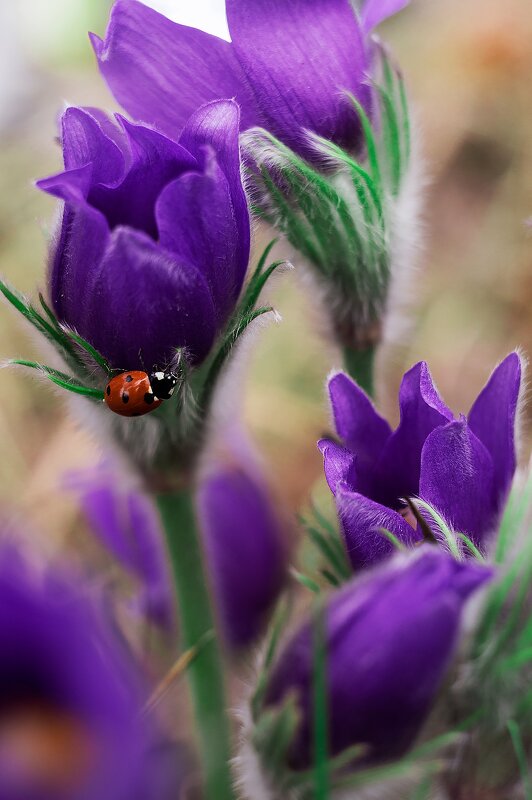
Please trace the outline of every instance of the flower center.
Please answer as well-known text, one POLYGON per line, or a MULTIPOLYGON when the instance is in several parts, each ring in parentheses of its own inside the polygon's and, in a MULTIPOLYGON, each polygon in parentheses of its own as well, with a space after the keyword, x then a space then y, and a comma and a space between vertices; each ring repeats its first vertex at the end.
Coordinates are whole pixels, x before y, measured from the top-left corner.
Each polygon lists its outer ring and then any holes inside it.
POLYGON ((37 704, 27 704, 13 708, 0 716, 0 772, 14 792, 39 790, 68 796, 81 786, 89 776, 96 759, 95 744, 89 732, 77 718, 62 711, 37 704))

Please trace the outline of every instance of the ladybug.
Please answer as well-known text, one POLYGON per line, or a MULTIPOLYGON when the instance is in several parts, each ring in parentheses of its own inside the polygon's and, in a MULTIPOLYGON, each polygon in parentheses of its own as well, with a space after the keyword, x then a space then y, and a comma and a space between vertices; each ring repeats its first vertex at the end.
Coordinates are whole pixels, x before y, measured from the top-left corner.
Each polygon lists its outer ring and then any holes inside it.
POLYGON ((177 377, 170 372, 157 371, 150 374, 142 371, 130 371, 119 374, 110 380, 105 390, 104 401, 110 410, 117 414, 127 417, 135 417, 142 416, 158 408, 163 401, 171 397, 177 383, 177 377))

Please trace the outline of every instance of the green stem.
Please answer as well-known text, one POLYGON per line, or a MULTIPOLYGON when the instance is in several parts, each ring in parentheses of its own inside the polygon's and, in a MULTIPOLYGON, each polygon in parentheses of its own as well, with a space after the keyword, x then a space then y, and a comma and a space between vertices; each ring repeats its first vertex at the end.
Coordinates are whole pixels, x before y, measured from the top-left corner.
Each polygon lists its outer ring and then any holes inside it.
MULTIPOLYGON (((190 649, 215 628, 204 564, 201 544, 197 528, 191 492, 184 491, 180 493, 159 495, 157 501, 166 536, 177 594, 180 628, 184 649, 190 649)), ((210 800, 234 800, 229 762, 231 757, 229 724, 226 709, 222 659, 217 639, 215 635, 202 648, 189 667, 187 673, 196 721, 206 798, 210 800)))
POLYGON ((344 365, 347 372, 370 397, 374 397, 374 368, 376 349, 374 346, 364 350, 356 350, 346 347, 343 350, 343 355, 344 365))

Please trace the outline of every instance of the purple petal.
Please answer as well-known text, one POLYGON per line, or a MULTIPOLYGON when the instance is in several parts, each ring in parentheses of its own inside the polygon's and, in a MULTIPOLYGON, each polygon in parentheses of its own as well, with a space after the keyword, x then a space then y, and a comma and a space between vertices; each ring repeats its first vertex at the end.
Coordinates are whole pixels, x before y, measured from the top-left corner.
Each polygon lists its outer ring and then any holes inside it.
POLYGON ((470 429, 464 419, 435 429, 428 437, 422 452, 419 492, 421 498, 434 507, 454 530, 467 534, 477 546, 482 545, 487 534, 491 532, 496 522, 494 498, 494 474, 492 458, 485 447, 470 429))
POLYGON ((93 207, 104 215, 111 230, 121 224, 144 231, 154 239, 158 238, 155 216, 155 202, 164 187, 184 172, 198 168, 197 161, 185 148, 155 131, 139 125, 134 125, 123 118, 117 117, 122 130, 118 131, 114 142, 107 134, 113 127, 109 120, 103 125, 104 114, 100 112, 98 122, 95 116, 82 109, 69 108, 63 118, 63 145, 66 170, 61 174, 39 181, 37 185, 44 191, 73 204, 93 207), (122 150, 115 143, 120 142, 122 150))
POLYGON ((356 456, 346 448, 329 439, 323 439, 318 442, 318 447, 324 458, 324 468, 326 479, 333 495, 336 495, 337 484, 344 481, 348 486, 352 487, 356 480, 356 456))
POLYGON ((367 35, 382 22, 386 19, 402 10, 409 5, 410 0, 366 0, 362 10, 361 19, 362 28, 367 35))
MULTIPOLYGON (((145 693, 131 655, 118 635, 103 603, 96 605, 89 597, 80 576, 51 571, 41 577, 19 558, 4 549, 0 554, 0 679, 3 695, 23 711, 44 709, 60 718, 68 717, 81 732, 90 732, 91 752, 91 770, 81 770, 74 794, 80 797, 126 797, 134 794, 144 773, 144 753, 149 743, 149 727, 140 722, 140 712, 145 693)), ((5 763, 7 747, 0 755, 3 797, 18 798, 57 797, 65 795, 36 771, 18 768, 15 760, 5 763)))
POLYGON ((171 362, 178 347, 187 347, 194 361, 200 361, 208 352, 215 337, 215 315, 211 295, 203 276, 192 266, 159 246, 143 233, 119 227, 112 234, 105 254, 99 265, 93 266, 92 280, 85 293, 77 298, 80 319, 79 330, 117 369, 149 369, 156 364, 162 367, 171 362))
POLYGON ((52 255, 49 268, 49 278, 51 301, 58 318, 80 331, 84 324, 85 306, 88 291, 94 276, 95 266, 99 264, 103 256, 109 237, 109 230, 104 217, 100 212, 87 206, 79 208, 65 206, 56 243, 52 243, 52 255))
POLYGON ((155 510, 144 495, 137 491, 121 487, 116 477, 103 471, 101 467, 92 474, 79 477, 76 482, 82 508, 93 532, 128 571, 132 572, 140 581, 142 588, 141 611, 158 624, 168 627, 173 619, 173 593, 165 559, 165 552, 160 528, 155 510))
POLYGON ((259 483, 256 477, 236 466, 227 466, 208 477, 200 486, 198 500, 202 528, 212 577, 222 619, 226 639, 231 647, 240 648, 249 645, 262 631, 270 610, 280 591, 284 579, 285 555, 281 540, 281 529, 265 487, 259 483))
POLYGON ((250 249, 250 225, 247 204, 240 176, 240 159, 238 142, 239 126, 239 108, 231 101, 223 101, 204 106, 189 121, 180 140, 183 145, 204 164, 204 173, 188 173, 165 188, 158 201, 156 212, 161 244, 199 268, 209 284, 218 314, 218 326, 222 325, 232 311, 241 289, 248 264, 250 249))
POLYGON ((492 457, 494 472, 494 489, 496 496, 495 500, 498 508, 505 500, 516 469, 516 450, 515 439, 516 419, 521 385, 522 367, 519 355, 514 352, 509 355, 493 372, 487 384, 475 402, 468 416, 469 425, 472 431, 485 446, 492 457))
POLYGON ((118 118, 125 132, 130 158, 129 168, 123 180, 117 186, 110 188, 106 186, 94 185, 88 198, 90 203, 103 212, 111 229, 123 224, 143 231, 156 240, 158 235, 155 213, 155 203, 163 188, 186 171, 197 167, 196 161, 182 146, 151 129, 138 125, 133 125, 123 118, 118 118))
POLYGON ((250 224, 247 200, 242 181, 239 141, 240 121, 240 107, 232 100, 219 100, 205 105, 197 110, 188 120, 179 141, 199 162, 205 164, 210 148, 214 151, 218 163, 226 178, 232 200, 234 220, 238 234, 239 264, 242 280, 249 261, 250 241, 250 224))
POLYGON ((328 385, 333 416, 337 432, 347 447, 355 453, 362 469, 369 467, 378 459, 380 452, 391 434, 391 429, 386 420, 379 415, 367 395, 345 373, 338 373, 331 378, 328 385))
MULTIPOLYGON (((377 763, 402 756, 413 743, 429 713, 456 647, 463 606, 468 597, 491 577, 491 571, 474 563, 459 563, 437 548, 425 547, 415 556, 396 558, 384 567, 352 581, 342 590, 331 597, 327 611, 326 633, 330 752, 333 757, 352 745, 364 743, 370 747, 365 764, 377 763)), ((291 694, 297 698, 302 714, 301 723, 291 750, 291 764, 296 768, 307 768, 312 762, 313 693, 314 653, 312 624, 305 624, 285 647, 275 667, 267 689, 266 700, 268 705, 277 704, 291 694)))
POLYGON ((361 494, 351 491, 346 487, 341 485, 337 487, 336 503, 348 554, 354 569, 359 571, 390 557, 395 551, 395 547, 381 531, 385 529, 395 535, 405 546, 410 547, 422 540, 421 535, 396 512, 369 499, 361 494))
POLYGON ((349 0, 226 0, 227 17, 234 49, 253 90, 263 118, 263 126, 289 146, 305 154, 309 151, 303 130, 309 129, 344 146, 353 147, 359 130, 357 115, 345 95, 346 90, 353 92, 365 105, 369 103, 369 88, 363 85, 366 62, 365 45, 353 7, 349 0))
POLYGON ((87 200, 90 190, 92 181, 93 169, 91 163, 86 165, 65 171, 43 179, 39 180, 36 184, 39 189, 57 198, 77 205, 84 206, 88 205, 87 200))
POLYGON ((443 402, 433 382, 429 369, 425 362, 419 362, 405 374, 399 391, 399 401, 401 416, 400 423, 396 431, 391 436, 382 453, 375 472, 375 488, 373 497, 383 503, 392 507, 398 507, 399 499, 418 494, 421 455, 422 449, 427 436, 438 426, 444 425, 453 418, 453 414, 443 402))
POLYGON ((125 169, 125 158, 123 152, 114 139, 109 137, 109 130, 114 127, 109 120, 105 130, 102 126, 102 121, 105 115, 101 114, 100 119, 96 119, 92 110, 74 107, 70 107, 64 113, 61 120, 64 163, 66 171, 92 164, 91 182, 109 186, 115 185, 122 179, 125 169))
POLYGON ((201 31, 174 23, 136 0, 118 0, 113 7, 105 42, 92 34, 91 39, 102 73, 117 100, 133 118, 155 126, 171 138, 177 138, 189 115, 202 104, 215 99, 236 97, 243 106, 245 127, 255 124, 256 117, 252 100, 240 67, 229 43, 201 31))

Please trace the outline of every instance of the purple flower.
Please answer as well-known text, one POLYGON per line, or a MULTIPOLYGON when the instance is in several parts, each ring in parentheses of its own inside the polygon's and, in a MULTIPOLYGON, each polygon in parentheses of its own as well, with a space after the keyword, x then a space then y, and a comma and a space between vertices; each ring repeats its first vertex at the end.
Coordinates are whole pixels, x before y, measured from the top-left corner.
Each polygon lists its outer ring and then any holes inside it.
POLYGON ((198 494, 198 510, 220 618, 225 639, 231 649, 237 650, 248 646, 262 633, 272 607, 282 588, 286 571, 286 554, 282 539, 282 526, 275 510, 263 475, 246 459, 238 463, 234 460, 218 461, 200 484, 198 494))
POLYGON ((202 362, 234 308, 247 268, 250 244, 250 226, 247 204, 241 181, 238 139, 239 111, 234 101, 219 101, 204 106, 169 132, 173 138, 180 134, 178 143, 150 128, 133 124, 118 115, 116 126, 98 109, 68 108, 61 121, 65 172, 39 182, 40 188, 65 201, 61 227, 53 253, 50 272, 50 291, 53 308, 59 319, 75 329, 108 359, 112 367, 120 370, 161 368, 173 362, 177 348, 185 348, 193 362, 202 362))
POLYGON ((305 130, 310 130, 349 149, 354 149, 359 141, 359 125, 356 113, 346 97, 349 91, 368 109, 371 95, 368 79, 372 64, 371 31, 382 21, 407 5, 408 0, 367 0, 359 17, 350 0, 227 0, 226 8, 232 44, 195 29, 176 24, 134 0, 119 0, 114 5, 105 41, 93 35, 92 40, 102 73, 118 101, 135 118, 154 125, 169 136, 181 128, 189 114, 199 105, 215 98, 235 97, 241 106, 243 130, 258 125, 264 127, 297 152, 312 157, 305 130))
POLYGON ((144 689, 126 648, 102 613, 89 599, 58 575, 38 576, 13 550, 4 548, 0 556, 0 795, 3 800, 30 800, 138 800, 150 797, 151 743, 147 723, 140 718, 144 689))
POLYGON ((173 620, 174 594, 168 569, 160 524, 152 504, 144 493, 120 480, 118 472, 109 468, 104 464, 93 470, 71 476, 67 485, 78 493, 82 509, 92 531, 122 566, 138 580, 141 588, 137 609, 153 622, 166 628, 171 627, 173 620))
MULTIPOLYGON (((331 598, 327 607, 325 640, 329 734, 329 753, 333 756, 356 744, 368 745, 363 764, 373 763, 401 757, 413 743, 430 711, 455 650, 464 602, 492 575, 489 570, 472 562, 460 563, 442 551, 426 546, 416 555, 400 556, 379 569, 353 580, 331 598)), ((288 756, 292 767, 299 769, 310 766, 312 759, 313 627, 308 622, 288 643, 275 666, 267 689, 266 705, 276 705, 295 693, 302 717, 288 756)))
MULTIPOLYGON (((250 645, 262 631, 272 607, 282 587, 286 564, 286 556, 282 540, 282 525, 274 509, 264 476, 247 451, 239 447, 238 452, 214 457, 205 476, 199 483, 197 501, 207 559, 225 641, 231 649, 238 650, 250 645)), ((83 510, 95 534, 126 569, 138 578, 141 585, 139 609, 155 622, 168 627, 173 619, 174 596, 167 567, 163 535, 155 508, 146 496, 136 488, 122 485, 117 473, 100 469, 85 476, 78 476, 69 482, 79 493, 83 510)))
POLYGON ((326 438, 318 444, 324 456, 325 475, 335 498, 350 558, 355 569, 364 567, 390 555, 394 546, 379 532, 384 527, 406 544, 418 542, 423 536, 405 520, 405 497, 419 496, 437 510, 452 528, 469 536, 474 543, 482 548, 496 525, 507 497, 516 466, 515 428, 521 382, 522 365, 518 353, 511 353, 495 370, 466 417, 455 418, 439 396, 426 364, 421 361, 405 374, 399 393, 400 424, 393 432, 362 390, 342 372, 330 379, 329 388, 335 426, 342 445, 326 438))

